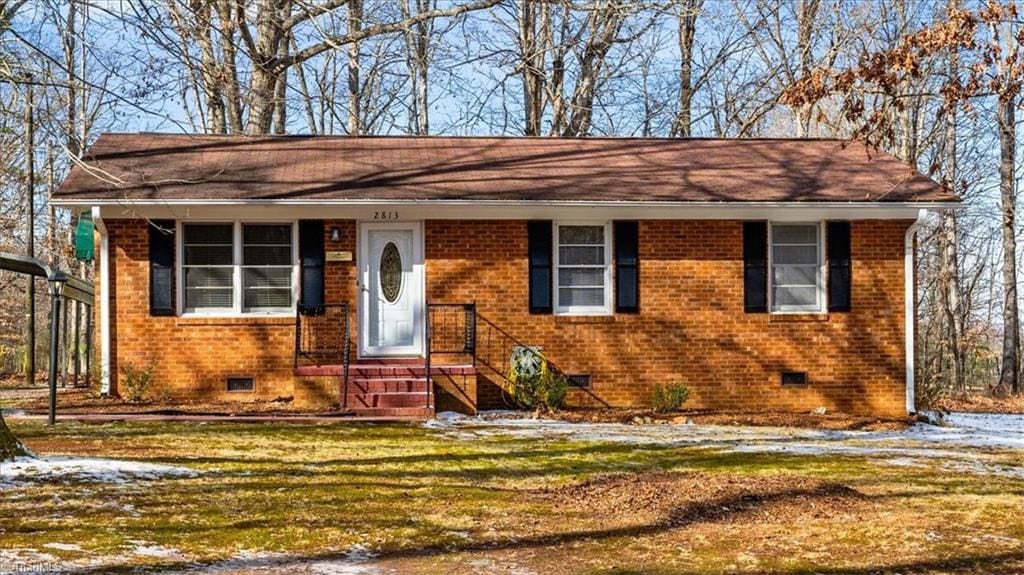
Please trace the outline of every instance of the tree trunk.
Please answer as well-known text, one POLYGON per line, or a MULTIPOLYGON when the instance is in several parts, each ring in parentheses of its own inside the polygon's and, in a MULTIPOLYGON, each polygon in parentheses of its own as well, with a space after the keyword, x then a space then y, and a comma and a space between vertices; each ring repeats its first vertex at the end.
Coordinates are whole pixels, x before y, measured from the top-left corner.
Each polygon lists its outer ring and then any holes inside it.
POLYGON ((31 455, 11 432, 0 412, 0 461, 7 461, 17 457, 31 455))
POLYGON ((246 133, 252 135, 267 134, 271 132, 276 109, 277 94, 280 78, 286 67, 279 65, 279 53, 285 34, 283 19, 290 13, 290 3, 286 1, 281 5, 277 2, 261 2, 256 14, 256 34, 251 51, 252 66, 250 88, 250 108, 247 120, 246 133))
POLYGON ((704 0, 684 0, 681 5, 678 20, 678 44, 680 52, 679 93, 677 116, 671 131, 671 137, 691 138, 692 122, 692 101, 694 94, 692 79, 693 49, 697 19, 704 0))
MULTIPOLYGON (((940 262, 940 297, 943 303, 942 310, 945 317, 946 331, 946 345, 952 369, 952 388, 959 392, 965 392, 965 361, 963 317, 961 309, 961 271, 959 265, 958 249, 957 216, 953 209, 943 212, 939 236, 940 262)), ((945 184, 955 192, 957 176, 957 121, 956 106, 952 104, 946 112, 945 141, 945 184)), ((950 77, 955 78, 958 74, 958 60, 956 54, 950 56, 950 77)))
POLYGON ((1002 214, 1003 275, 1003 338, 1002 361, 998 386, 1000 392, 1021 393, 1019 374, 1019 323, 1016 268, 1014 169, 1015 161, 1015 115, 1016 97, 1013 93, 1000 95, 998 106, 998 122, 1000 146, 1000 190, 1002 214))
MULTIPOLYGON (((26 223, 25 231, 26 255, 31 258, 35 257, 34 235, 35 231, 35 178, 34 165, 35 143, 34 110, 34 87, 30 81, 26 85, 27 95, 25 109, 25 177, 26 223)), ((35 386, 36 357, 36 319, 35 282, 33 277, 29 276, 27 280, 27 306, 26 377, 29 386, 35 386)))
POLYGON ((220 0, 217 5, 217 10, 221 28, 220 37, 222 63, 221 68, 221 82, 223 86, 223 93, 226 104, 226 113, 228 125, 232 134, 241 134, 244 128, 241 95, 237 71, 237 52, 235 35, 237 27, 234 8, 232 0, 220 0))
POLYGON ((593 106, 607 54, 615 42, 625 16, 623 7, 616 4, 591 12, 588 16, 588 27, 591 34, 580 60, 580 65, 570 106, 571 110, 569 118, 561 136, 570 137, 588 137, 593 113, 593 106))
MULTIPOLYGON (((807 77, 811 70, 813 62, 813 51, 812 38, 818 11, 820 7, 820 0, 801 0, 798 7, 797 22, 797 50, 799 58, 800 77, 807 77)), ((812 109, 809 104, 804 104, 798 111, 797 138, 807 137, 809 132, 812 109)))
POLYGON ((68 2, 67 12, 64 36, 64 51, 67 87, 67 96, 66 139, 69 152, 76 157, 80 154, 81 143, 77 139, 77 80, 75 76, 76 63, 75 54, 77 47, 76 30, 78 2, 68 2))
MULTIPOLYGON (((273 113, 274 134, 282 135, 286 133, 287 129, 287 84, 288 70, 287 68, 278 73, 274 94, 274 115, 273 113)), ((280 43, 278 57, 282 58, 286 56, 290 47, 289 34, 280 43)))
POLYGON ((941 300, 942 307, 946 356, 949 360, 945 362, 952 371, 945 379, 950 387, 961 392, 965 389, 961 318, 959 270, 957 248, 957 219, 952 211, 945 211, 943 215, 938 236, 940 256, 939 291, 938 296, 941 300))
MULTIPOLYGON (((348 117, 347 128, 350 135, 359 135, 365 132, 362 123, 361 98, 362 92, 360 84, 360 41, 354 41, 347 46, 348 61, 347 69, 348 103, 348 117)), ((363 16, 363 0, 351 0, 348 9, 348 31, 350 35, 357 33, 361 29, 363 16)))
POLYGON ((523 0, 520 7, 519 30, 519 46, 521 54, 521 73, 523 80, 524 102, 524 136, 539 136, 540 132, 543 113, 544 66, 544 49, 538 40, 537 19, 541 6, 536 0, 523 0))

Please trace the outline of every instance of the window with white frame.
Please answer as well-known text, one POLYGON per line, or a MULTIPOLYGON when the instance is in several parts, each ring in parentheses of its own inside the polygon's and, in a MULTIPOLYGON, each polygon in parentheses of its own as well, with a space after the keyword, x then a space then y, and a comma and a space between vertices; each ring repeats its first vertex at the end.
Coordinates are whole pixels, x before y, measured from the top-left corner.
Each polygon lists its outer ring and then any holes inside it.
POLYGON ((182 223, 181 259, 181 274, 182 310, 186 313, 288 313, 293 309, 296 260, 293 224, 241 223, 182 223))
POLYGON ((610 313, 611 293, 611 271, 610 226, 606 224, 556 224, 555 229, 556 247, 555 251, 554 282, 556 286, 555 312, 563 314, 599 314, 610 313))
POLYGON ((770 288, 771 308, 772 312, 822 312, 824 307, 823 254, 822 229, 820 224, 772 223, 770 235, 770 255, 771 259, 770 288))
POLYGON ((294 264, 292 242, 293 229, 291 225, 270 224, 242 224, 243 247, 242 262, 242 275, 243 311, 280 311, 290 309, 292 301, 292 281, 294 273, 294 264))

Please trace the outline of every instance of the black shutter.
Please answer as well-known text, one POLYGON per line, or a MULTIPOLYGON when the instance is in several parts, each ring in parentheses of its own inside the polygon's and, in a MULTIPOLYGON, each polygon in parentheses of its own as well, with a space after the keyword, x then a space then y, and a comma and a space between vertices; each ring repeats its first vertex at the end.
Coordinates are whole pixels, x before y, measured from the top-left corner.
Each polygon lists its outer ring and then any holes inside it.
POLYGON ((621 313, 639 313, 639 277, 638 273, 639 261, 638 245, 639 241, 639 227, 637 221, 614 221, 615 269, 615 311, 621 313))
POLYGON ((529 312, 535 314, 548 314, 552 312, 552 221, 529 221, 528 226, 529 277, 529 312))
POLYGON ((744 286, 744 312, 749 313, 764 313, 768 312, 767 297, 767 280, 768 276, 767 261, 767 222, 743 222, 744 286))
POLYGON ((827 222, 828 290, 828 311, 833 312, 850 312, 851 305, 851 227, 849 222, 827 222))
POLYGON ((174 315, 174 282, 175 226, 174 220, 152 220, 149 230, 150 298, 150 316, 165 316, 174 315))
POLYGON ((325 263, 324 232, 325 228, 323 220, 300 220, 299 225, 299 251, 301 266, 301 288, 299 306, 300 311, 304 314, 318 314, 323 313, 325 301, 324 288, 324 267, 325 263))

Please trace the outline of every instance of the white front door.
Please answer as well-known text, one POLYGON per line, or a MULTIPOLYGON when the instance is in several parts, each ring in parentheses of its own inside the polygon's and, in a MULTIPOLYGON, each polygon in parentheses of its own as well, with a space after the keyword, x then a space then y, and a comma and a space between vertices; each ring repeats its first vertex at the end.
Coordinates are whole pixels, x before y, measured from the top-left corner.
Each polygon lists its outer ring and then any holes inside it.
POLYGON ((360 223, 360 327, 359 331, 360 355, 367 356, 402 355, 420 355, 423 350, 423 267, 422 225, 418 222, 410 223, 360 223))

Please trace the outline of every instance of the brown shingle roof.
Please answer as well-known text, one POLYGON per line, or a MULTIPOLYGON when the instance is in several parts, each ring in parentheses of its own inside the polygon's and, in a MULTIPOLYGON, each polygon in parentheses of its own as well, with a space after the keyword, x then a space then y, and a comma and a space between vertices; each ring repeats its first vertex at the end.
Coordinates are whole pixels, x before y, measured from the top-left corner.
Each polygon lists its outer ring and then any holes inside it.
POLYGON ((101 135, 83 159, 93 170, 76 165, 56 193, 56 200, 148 199, 171 200, 268 200, 272 199, 433 200, 657 201, 949 202, 958 200, 942 186, 887 153, 836 140, 704 139, 442 137, 351 137, 275 136, 263 137, 110 133, 101 135))

